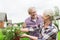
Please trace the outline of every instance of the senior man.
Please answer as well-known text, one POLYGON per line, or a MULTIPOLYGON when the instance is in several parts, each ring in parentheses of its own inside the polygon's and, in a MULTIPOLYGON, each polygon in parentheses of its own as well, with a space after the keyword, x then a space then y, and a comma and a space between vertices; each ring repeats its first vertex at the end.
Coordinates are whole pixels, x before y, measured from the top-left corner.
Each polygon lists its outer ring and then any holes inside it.
MULTIPOLYGON (((30 7, 28 10, 28 14, 31 16, 29 17, 25 20, 25 24, 27 25, 24 26, 25 28, 20 29, 25 32, 29 32, 29 36, 31 40, 33 40, 34 37, 34 40, 36 39, 39 40, 37 39, 41 38, 40 31, 42 30, 39 30, 38 25, 40 28, 40 25, 43 25, 43 18, 41 16, 37 15, 37 13, 35 7, 30 7), (37 30, 36 31, 36 29, 37 29, 37 30)), ((26 34, 25 34, 22 36, 26 36, 26 34)))

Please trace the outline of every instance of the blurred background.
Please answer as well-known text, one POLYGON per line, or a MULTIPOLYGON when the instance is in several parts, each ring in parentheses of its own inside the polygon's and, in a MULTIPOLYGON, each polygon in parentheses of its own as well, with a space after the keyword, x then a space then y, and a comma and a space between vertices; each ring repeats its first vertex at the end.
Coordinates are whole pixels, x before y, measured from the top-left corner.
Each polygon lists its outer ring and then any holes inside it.
POLYGON ((29 7, 36 7, 37 11, 37 12, 39 15, 43 13, 42 12, 46 9, 54 9, 55 5, 56 6, 60 9, 60 0, 0 0, 0 12, 3 12, 7 14, 7 16, 8 20, 12 20, 12 23, 22 22, 27 18, 28 14, 28 12, 27 11, 29 7))

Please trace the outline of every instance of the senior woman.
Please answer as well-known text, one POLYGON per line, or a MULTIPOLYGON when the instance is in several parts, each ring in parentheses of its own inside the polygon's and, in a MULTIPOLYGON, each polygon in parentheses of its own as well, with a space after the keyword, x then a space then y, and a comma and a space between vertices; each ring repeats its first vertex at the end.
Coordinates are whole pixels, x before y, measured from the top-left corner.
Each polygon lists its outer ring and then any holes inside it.
POLYGON ((52 18, 53 20, 52 15, 53 17, 53 11, 49 9, 49 10, 44 11, 43 15, 44 23, 44 27, 43 25, 42 30, 41 35, 42 33, 42 39, 40 40, 56 40, 56 38, 58 30, 56 26, 52 23, 52 18))

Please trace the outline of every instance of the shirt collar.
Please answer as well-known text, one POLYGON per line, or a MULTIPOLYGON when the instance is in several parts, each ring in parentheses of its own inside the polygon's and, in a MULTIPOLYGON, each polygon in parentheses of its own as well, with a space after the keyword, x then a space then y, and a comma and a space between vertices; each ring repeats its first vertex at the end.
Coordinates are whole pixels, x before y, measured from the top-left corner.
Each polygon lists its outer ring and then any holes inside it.
POLYGON ((48 29, 53 28, 53 25, 51 24, 45 29, 48 29))
MULTIPOLYGON (((39 19, 37 15, 36 21, 38 19, 39 19)), ((30 16, 30 20, 33 21, 31 17, 30 16)))

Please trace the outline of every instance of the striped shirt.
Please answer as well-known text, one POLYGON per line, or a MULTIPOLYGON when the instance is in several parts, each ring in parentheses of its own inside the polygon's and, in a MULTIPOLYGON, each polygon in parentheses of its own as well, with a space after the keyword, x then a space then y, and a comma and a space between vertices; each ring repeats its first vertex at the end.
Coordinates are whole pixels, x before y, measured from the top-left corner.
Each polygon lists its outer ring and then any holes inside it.
MULTIPOLYGON (((43 24, 43 20, 41 16, 37 16, 36 21, 32 20, 31 17, 27 18, 25 21, 25 22, 27 26, 28 29, 29 27, 29 30, 33 30, 34 29, 38 27, 38 25, 43 24)), ((40 35, 39 30, 36 30, 32 32, 30 31, 29 34, 29 35, 39 37, 39 33, 40 35)))
POLYGON ((57 27, 53 24, 51 25, 49 25, 48 28, 44 28, 43 26, 42 31, 42 39, 45 40, 56 40, 57 33, 58 31, 57 27))

